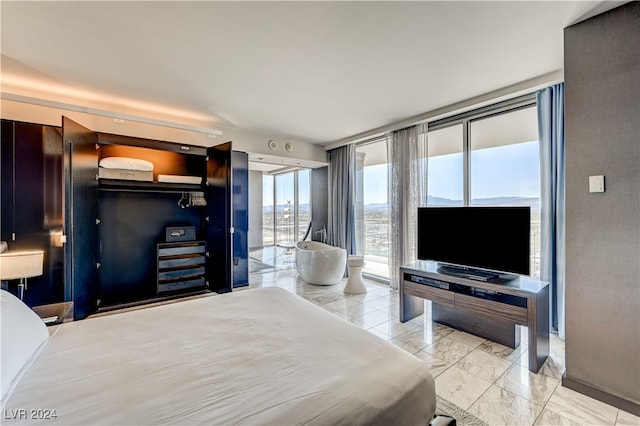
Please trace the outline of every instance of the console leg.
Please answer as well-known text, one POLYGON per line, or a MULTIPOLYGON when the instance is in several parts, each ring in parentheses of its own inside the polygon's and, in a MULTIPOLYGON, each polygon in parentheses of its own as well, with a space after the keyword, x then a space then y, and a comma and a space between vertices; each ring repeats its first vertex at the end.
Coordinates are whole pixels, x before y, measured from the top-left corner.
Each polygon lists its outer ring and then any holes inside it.
POLYGON ((401 288, 400 293, 400 321, 403 323, 408 321, 424 313, 424 306, 425 300, 421 298, 406 294, 401 288))

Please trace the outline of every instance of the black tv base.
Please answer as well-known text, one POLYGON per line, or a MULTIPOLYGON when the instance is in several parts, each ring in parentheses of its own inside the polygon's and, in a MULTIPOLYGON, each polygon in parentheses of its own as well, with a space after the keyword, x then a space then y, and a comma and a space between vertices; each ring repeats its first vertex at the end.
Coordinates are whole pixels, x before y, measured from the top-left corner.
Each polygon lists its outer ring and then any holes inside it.
POLYGON ((437 272, 441 274, 450 275, 474 280, 487 282, 498 279, 499 275, 498 273, 484 270, 444 264, 438 264, 437 272))

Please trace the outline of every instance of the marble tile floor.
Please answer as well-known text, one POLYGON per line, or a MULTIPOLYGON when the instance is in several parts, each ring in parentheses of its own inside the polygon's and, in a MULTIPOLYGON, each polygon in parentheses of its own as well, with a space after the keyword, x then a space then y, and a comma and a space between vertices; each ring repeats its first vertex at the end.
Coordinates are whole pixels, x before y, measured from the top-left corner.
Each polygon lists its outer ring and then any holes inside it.
POLYGON ((291 269, 296 267, 295 260, 295 250, 288 250, 282 247, 276 246, 268 246, 260 249, 250 250, 249 255, 250 257, 265 264, 274 267, 258 271, 248 271, 251 273, 271 273, 275 270, 278 271, 291 269))
MULTIPOLYGON (((404 324, 399 322, 399 295, 380 282, 365 280, 369 293, 362 295, 345 295, 343 291, 346 280, 334 286, 317 286, 308 284, 298 277, 295 269, 284 269, 250 275, 250 288, 277 286, 292 292, 342 318, 408 351, 428 364, 434 376, 438 395, 492 425, 640 425, 640 418, 561 386, 561 378, 564 368, 564 342, 555 335, 551 335, 551 355, 538 374, 529 373, 527 355, 527 329, 522 327, 521 345, 515 350, 493 342, 432 322, 430 318, 430 303, 426 304, 425 314, 404 324)), ((278 253, 266 252, 265 256, 277 257, 278 253)))

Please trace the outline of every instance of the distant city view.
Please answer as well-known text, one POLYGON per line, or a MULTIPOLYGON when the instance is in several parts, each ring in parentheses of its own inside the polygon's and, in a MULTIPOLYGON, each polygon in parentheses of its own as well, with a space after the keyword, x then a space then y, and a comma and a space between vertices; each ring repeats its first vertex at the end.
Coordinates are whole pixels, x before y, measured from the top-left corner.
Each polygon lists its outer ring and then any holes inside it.
MULTIPOLYGON (((364 249, 360 250, 367 261, 366 271, 379 276, 388 277, 389 234, 389 218, 388 205, 380 203, 364 204, 363 220, 362 227, 363 231, 364 249)), ((295 232, 294 216, 286 204, 276 206, 276 215, 273 206, 263 206, 263 237, 264 245, 275 245, 300 240, 304 235, 311 219, 311 213, 309 204, 300 205, 298 211, 298 225, 297 236, 295 232)), ((497 197, 471 200, 473 206, 531 206, 531 273, 534 278, 538 278, 540 261, 540 198, 512 197, 497 197)), ((434 206, 462 206, 462 200, 453 200, 429 196, 427 205, 434 206)))

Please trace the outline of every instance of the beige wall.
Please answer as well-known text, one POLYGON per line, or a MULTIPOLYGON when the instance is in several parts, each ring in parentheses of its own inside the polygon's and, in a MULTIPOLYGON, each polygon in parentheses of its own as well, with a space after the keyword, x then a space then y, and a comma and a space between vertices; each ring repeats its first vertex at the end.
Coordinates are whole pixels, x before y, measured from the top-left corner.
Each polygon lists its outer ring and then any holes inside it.
POLYGON ((216 129, 223 131, 223 135, 212 138, 204 133, 126 120, 124 124, 115 123, 112 117, 80 112, 82 106, 72 105, 78 110, 71 110, 6 99, 1 99, 0 104, 0 118, 20 121, 59 126, 61 125, 61 117, 64 115, 95 131, 109 133, 203 146, 212 146, 232 140, 233 150, 259 154, 276 155, 282 157, 326 163, 326 152, 321 146, 302 141, 291 139, 284 139, 275 135, 262 134, 232 127, 216 126, 216 129), (275 152, 268 149, 267 142, 271 139, 278 140, 279 150, 275 152), (287 142, 293 145, 293 152, 289 153, 283 148, 287 142))
POLYGON ((633 2, 565 29, 566 232, 566 375, 564 383, 604 399, 612 397, 615 404, 628 411, 640 412, 640 2, 633 2), (606 193, 588 193, 588 179, 589 175, 605 175, 606 193))

